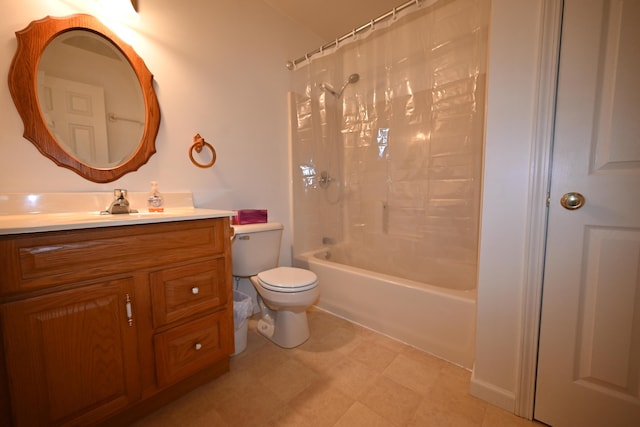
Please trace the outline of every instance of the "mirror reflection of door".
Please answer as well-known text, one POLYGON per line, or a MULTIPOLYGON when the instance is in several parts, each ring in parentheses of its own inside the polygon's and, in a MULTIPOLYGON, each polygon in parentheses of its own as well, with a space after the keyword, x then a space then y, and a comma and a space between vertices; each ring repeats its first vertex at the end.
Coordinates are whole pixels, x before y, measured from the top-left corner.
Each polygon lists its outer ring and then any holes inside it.
POLYGON ((101 87, 50 76, 40 72, 38 80, 39 96, 41 103, 41 110, 49 129, 60 144, 67 152, 84 163, 105 166, 111 164, 107 135, 104 89, 101 87))
POLYGON ((60 146, 71 155, 85 164, 98 168, 113 168, 123 163, 135 153, 143 136, 145 120, 145 104, 140 84, 131 65, 118 48, 108 40, 90 31, 72 30, 57 36, 44 50, 38 66, 38 102, 48 128, 60 146), (49 114, 55 114, 57 118, 53 128, 49 114), (43 84, 47 89, 40 89, 43 84))

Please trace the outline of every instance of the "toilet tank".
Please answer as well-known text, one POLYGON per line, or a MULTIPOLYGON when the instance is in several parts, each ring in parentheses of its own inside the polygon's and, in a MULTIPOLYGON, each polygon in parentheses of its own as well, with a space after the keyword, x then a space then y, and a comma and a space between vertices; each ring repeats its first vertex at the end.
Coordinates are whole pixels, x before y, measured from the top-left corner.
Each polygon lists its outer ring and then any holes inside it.
POLYGON ((283 224, 275 222, 241 225, 233 225, 235 236, 232 245, 232 272, 233 276, 246 277, 254 276, 261 272, 278 266, 278 264, 283 224))

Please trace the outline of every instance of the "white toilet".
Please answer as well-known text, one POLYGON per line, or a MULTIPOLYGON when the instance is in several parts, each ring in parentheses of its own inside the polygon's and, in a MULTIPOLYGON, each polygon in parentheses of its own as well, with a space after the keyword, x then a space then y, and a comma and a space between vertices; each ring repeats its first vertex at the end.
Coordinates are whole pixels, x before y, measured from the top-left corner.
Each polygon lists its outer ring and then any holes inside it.
POLYGON ((309 270, 290 267, 278 267, 278 262, 283 225, 277 222, 261 223, 260 224, 234 225, 235 238, 232 247, 233 275, 250 279, 259 296, 258 301, 262 316, 257 325, 259 332, 281 347, 290 348, 299 346, 309 338, 309 331, 306 310, 317 300, 319 293, 317 276, 309 270))

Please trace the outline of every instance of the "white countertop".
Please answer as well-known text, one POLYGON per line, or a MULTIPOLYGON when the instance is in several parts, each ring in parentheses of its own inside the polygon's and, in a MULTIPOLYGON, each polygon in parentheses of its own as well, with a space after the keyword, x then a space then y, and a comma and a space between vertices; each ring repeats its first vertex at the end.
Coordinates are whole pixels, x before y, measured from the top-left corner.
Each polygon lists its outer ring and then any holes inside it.
POLYGON ((58 193, 54 194, 31 195, 5 194, 0 195, 0 235, 8 235, 52 231, 132 225, 225 217, 234 216, 234 211, 197 208, 192 205, 190 193, 181 193, 177 195, 166 195, 164 212, 150 212, 145 208, 138 207, 142 204, 143 196, 136 193, 129 198, 132 209, 138 209, 138 213, 107 215, 100 214, 100 210, 105 209, 112 197, 110 193, 105 196, 101 193, 58 193), (93 210, 96 206, 96 200, 103 200, 97 204, 99 210, 93 210), (88 205, 84 204, 82 200, 88 200, 88 205), (108 201, 103 209, 104 200, 108 201), (83 210, 84 206, 89 209, 83 210))
POLYGON ((90 212, 46 213, 15 215, 0 215, 0 235, 4 235, 78 229, 142 224, 224 217, 232 216, 234 212, 230 211, 192 208, 168 209, 163 212, 143 212, 126 214, 106 215, 101 215, 99 211, 90 212))

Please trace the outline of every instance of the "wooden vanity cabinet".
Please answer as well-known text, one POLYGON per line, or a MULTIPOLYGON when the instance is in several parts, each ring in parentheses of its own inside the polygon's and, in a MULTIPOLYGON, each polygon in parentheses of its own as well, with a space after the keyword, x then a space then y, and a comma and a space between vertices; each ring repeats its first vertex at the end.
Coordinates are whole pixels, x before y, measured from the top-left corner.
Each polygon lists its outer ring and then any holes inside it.
POLYGON ((139 417, 194 387, 227 371, 233 348, 233 313, 231 287, 230 228, 228 217, 200 220, 0 236, 0 314, 2 341, 0 384, 0 417, 7 425, 26 426, 115 424, 139 417))

